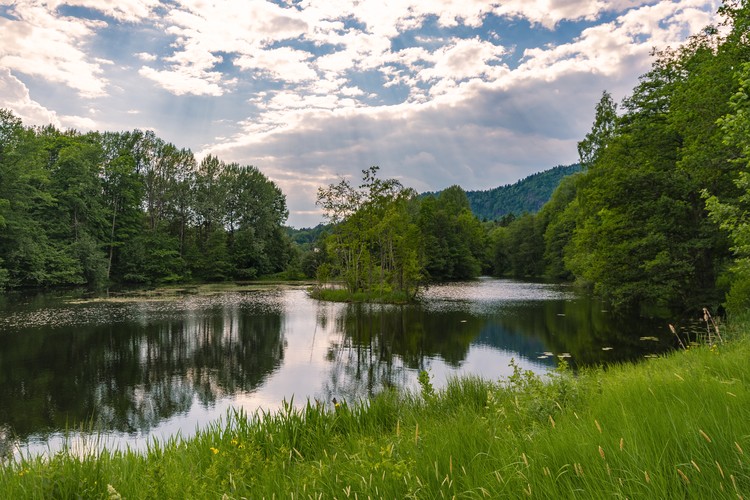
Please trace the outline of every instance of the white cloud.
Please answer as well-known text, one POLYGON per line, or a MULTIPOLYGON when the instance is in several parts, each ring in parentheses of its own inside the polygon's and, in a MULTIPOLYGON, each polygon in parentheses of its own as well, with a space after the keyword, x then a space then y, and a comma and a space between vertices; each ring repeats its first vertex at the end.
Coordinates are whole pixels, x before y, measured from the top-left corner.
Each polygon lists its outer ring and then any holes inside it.
POLYGON ((62 127, 67 128, 74 129, 78 131, 83 132, 92 131, 97 129, 97 121, 90 118, 80 116, 73 115, 69 116, 64 116, 60 118, 60 120, 62 127))
POLYGON ((281 80, 292 83, 299 83, 316 79, 317 74, 308 61, 314 57, 312 53, 287 47, 280 48, 271 49, 244 55, 233 61, 237 66, 245 70, 252 69, 270 75, 272 79, 281 80))
POLYGON ((307 28, 307 24, 301 19, 297 10, 292 8, 283 8, 275 4, 261 0, 234 0, 212 3, 208 3, 201 0, 179 0, 163 20, 167 32, 177 37, 174 43, 176 50, 172 55, 163 59, 173 64, 166 69, 141 68, 140 73, 176 95, 190 94, 220 96, 234 85, 235 81, 214 70, 215 65, 222 62, 219 52, 239 55, 234 62, 240 69, 255 69, 264 74, 297 82, 315 78, 314 72, 307 64, 303 51, 294 51, 290 49, 268 49, 269 45, 276 41, 299 37, 307 28), (275 57, 286 57, 291 59, 281 59, 283 67, 278 67, 279 60, 273 61, 275 57))
POLYGON ((140 59, 147 62, 152 62, 157 60, 157 56, 154 54, 147 53, 145 52, 141 52, 141 53, 134 54, 140 59))
POLYGON ((0 19, 0 96, 30 117, 80 129, 96 128, 96 119, 115 119, 132 126, 133 113, 145 128, 159 128, 187 142, 188 148, 207 143, 202 154, 213 153, 228 161, 255 164, 282 186, 294 214, 314 214, 315 187, 336 180, 336 172, 357 178, 360 168, 380 163, 384 175, 395 176, 419 190, 438 189, 457 182, 468 189, 492 187, 576 158, 575 142, 590 126, 594 105, 604 88, 621 98, 649 66, 651 48, 676 44, 711 21, 719 0, 503 0, 359 0, 307 0, 278 3, 267 0, 176 0, 162 4, 154 0, 17 0, 0 19), (575 38, 556 45, 529 47, 518 62, 501 27, 490 33, 482 27, 489 15, 528 22, 542 32, 569 20, 588 20, 591 26, 575 38), (91 103, 83 103, 74 116, 59 116, 37 102, 19 78, 66 85, 85 98, 98 97, 95 109, 114 109, 112 113, 86 113, 91 103), (127 73, 132 59, 118 59, 118 50, 95 52, 114 27, 134 30, 131 56, 143 61, 139 71, 127 73), (60 16, 58 6, 82 6, 106 14, 107 22, 60 16), (182 133, 191 115, 209 118, 190 138, 182 133), (137 105, 128 93, 131 88, 141 94, 137 105), (470 30, 439 31, 457 25, 470 30), (611 22, 594 24, 605 13, 611 22), (419 32, 427 24, 438 32, 419 32), (472 32, 462 40, 457 33, 472 32))
POLYGON ((22 82, 12 75, 9 69, 5 68, 0 68, 0 108, 10 109, 23 121, 25 125, 42 125, 51 124, 59 127, 61 124, 55 112, 46 108, 31 98, 28 89, 22 82))
MULTIPOLYGON (((651 47, 679 43, 695 25, 703 25, 711 19, 703 3, 689 0, 680 3, 664 2, 629 11, 612 22, 585 29, 578 38, 566 44, 528 49, 521 64, 512 70, 503 63, 505 48, 477 39, 449 39, 433 51, 418 47, 380 54, 358 50, 352 42, 347 49, 317 59, 318 68, 339 76, 354 65, 366 67, 377 57, 382 57, 381 70, 388 83, 416 85, 418 81, 429 83, 429 94, 414 93, 416 98, 389 107, 345 106, 331 95, 324 98, 290 91, 276 94, 261 108, 262 114, 237 135, 205 150, 229 159, 251 160, 276 180, 282 179, 288 196, 295 198, 291 222, 305 224, 314 201, 314 189, 294 183, 281 173, 294 166, 299 176, 318 181, 318 185, 336 181, 336 172, 356 177, 358 170, 372 164, 381 164, 383 176, 396 176, 419 190, 440 189, 457 182, 467 189, 485 189, 512 182, 528 174, 577 159, 576 143, 590 126, 594 106, 604 88, 621 98, 649 66, 651 47)), ((604 7, 591 3, 591 13, 604 7)))
POLYGON ((506 51, 503 47, 474 38, 475 39, 455 39, 448 45, 431 54, 428 58, 435 64, 431 67, 418 72, 419 79, 426 81, 445 78, 453 80, 459 80, 476 77, 496 77, 498 72, 504 73, 503 68, 497 66, 506 51))
POLYGON ((84 49, 85 42, 103 23, 56 16, 46 5, 32 0, 26 1, 20 0, 14 3, 10 11, 16 19, 0 17, 0 66, 28 75, 42 78, 53 83, 63 83, 86 97, 97 97, 105 95, 106 80, 102 76, 101 63, 90 59, 84 49))
POLYGON ((528 20, 532 25, 537 24, 549 29, 554 29, 556 25, 565 20, 584 20, 595 21, 603 12, 622 12, 627 9, 636 8, 653 2, 653 0, 616 0, 612 1, 594 0, 506 0, 492 10, 497 15, 528 20))
MULTIPOLYGON (((39 126, 52 125, 58 128, 70 128, 82 131, 96 130, 98 124, 94 119, 87 117, 59 115, 54 111, 50 110, 31 98, 27 87, 6 68, 0 68, 0 108, 5 108, 10 110, 21 119, 24 125, 35 125, 39 126)), ((96 110, 90 109, 89 113, 96 114, 96 110)))
POLYGON ((177 67, 177 69, 160 71, 149 67, 144 66, 139 71, 140 75, 157 83, 166 90, 178 96, 189 94, 198 95, 220 96, 224 94, 225 90, 226 84, 221 82, 221 74, 216 72, 209 72, 187 67, 177 67))

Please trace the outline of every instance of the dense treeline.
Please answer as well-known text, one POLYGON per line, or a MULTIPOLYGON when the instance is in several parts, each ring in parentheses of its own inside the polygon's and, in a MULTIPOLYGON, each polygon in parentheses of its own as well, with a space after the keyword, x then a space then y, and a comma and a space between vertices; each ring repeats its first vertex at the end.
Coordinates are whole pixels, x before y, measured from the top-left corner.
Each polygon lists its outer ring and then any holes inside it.
POLYGON ((748 76, 750 11, 746 2, 726 2, 720 10, 726 21, 726 30, 708 27, 679 49, 655 52, 653 65, 619 109, 606 91, 596 108, 596 119, 591 131, 578 145, 584 172, 565 179, 548 204, 536 215, 525 215, 496 234, 496 269, 519 275, 542 274, 558 278, 576 278, 620 306, 647 304, 686 309, 721 303, 725 284, 733 280, 735 303, 743 292, 746 306, 748 285, 740 291, 740 276, 749 284, 746 259, 732 266, 733 254, 747 257, 747 219, 741 219, 742 208, 747 208, 747 181, 734 182, 748 158, 748 76), (707 211, 706 196, 714 196, 712 210, 707 211), (721 220, 733 241, 714 223, 721 220))
POLYGON ((198 163, 190 150, 180 149, 155 136, 153 132, 91 133, 84 134, 47 127, 24 127, 19 119, 7 110, 0 110, 0 287, 88 285, 95 288, 111 284, 154 284, 192 279, 215 280, 252 278, 286 269, 294 252, 282 226, 287 217, 286 200, 280 190, 254 167, 227 164, 210 155, 198 163))

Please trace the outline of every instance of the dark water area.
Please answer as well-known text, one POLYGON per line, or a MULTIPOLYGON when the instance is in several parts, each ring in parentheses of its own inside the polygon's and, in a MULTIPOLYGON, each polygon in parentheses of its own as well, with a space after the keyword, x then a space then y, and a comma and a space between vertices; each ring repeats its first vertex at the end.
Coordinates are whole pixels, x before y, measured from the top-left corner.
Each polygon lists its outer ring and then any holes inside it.
POLYGON ((443 387, 452 376, 475 375, 494 381, 510 375, 512 358, 521 368, 544 374, 564 358, 574 367, 643 359, 673 348, 673 339, 665 320, 618 316, 607 311, 600 303, 565 286, 486 278, 475 281, 429 287, 421 304, 407 306, 327 303, 310 299, 303 287, 272 287, 178 296, 112 300, 82 300, 70 294, 0 297, 0 454, 48 453, 60 449, 68 433, 68 444, 82 448, 100 446, 143 449, 150 440, 192 435, 197 429, 225 417, 228 408, 277 410, 286 399, 299 407, 312 398, 329 405, 332 398, 356 402, 390 387, 416 391, 419 370, 428 370, 436 387, 443 387))

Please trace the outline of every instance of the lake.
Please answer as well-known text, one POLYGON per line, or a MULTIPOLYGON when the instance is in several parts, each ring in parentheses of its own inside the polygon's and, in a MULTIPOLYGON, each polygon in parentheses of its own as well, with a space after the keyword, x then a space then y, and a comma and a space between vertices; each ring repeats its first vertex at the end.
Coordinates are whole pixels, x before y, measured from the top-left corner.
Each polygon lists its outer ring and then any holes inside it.
POLYGON ((451 376, 474 375, 496 380, 511 374, 511 359, 524 369, 544 374, 564 358, 574 367, 639 359, 673 348, 666 321, 613 315, 599 302, 564 285, 484 278, 475 281, 431 286, 420 304, 408 306, 330 303, 311 300, 302 286, 235 287, 208 293, 93 300, 71 293, 0 297, 0 454, 48 453, 62 448, 65 434, 71 435, 68 445, 85 449, 92 446, 144 449, 150 440, 193 435, 196 429, 225 416, 229 408, 274 411, 286 400, 299 407, 311 398, 329 405, 333 397, 353 403, 389 387, 416 391, 418 371, 427 369, 436 388, 444 386, 451 376))

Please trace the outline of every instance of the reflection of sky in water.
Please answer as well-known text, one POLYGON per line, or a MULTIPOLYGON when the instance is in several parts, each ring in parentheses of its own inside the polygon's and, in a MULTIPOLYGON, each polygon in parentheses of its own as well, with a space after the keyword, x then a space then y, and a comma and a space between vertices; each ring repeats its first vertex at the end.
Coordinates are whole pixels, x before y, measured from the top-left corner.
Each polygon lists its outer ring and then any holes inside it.
MULTIPOLYGON (((45 328, 64 336, 71 327, 103 325, 132 325, 152 335, 178 337, 177 343, 163 344, 181 349, 180 354, 190 362, 200 362, 207 345, 221 344, 207 355, 220 356, 236 370, 247 369, 232 358, 232 350, 258 347, 256 339, 247 344, 247 335, 267 331, 254 324, 275 317, 279 346, 259 346, 280 357, 264 365, 257 379, 243 374, 242 382, 226 385, 226 380, 211 372, 197 382, 191 379, 200 366, 193 366, 177 378, 173 368, 148 367, 152 376, 173 377, 154 382, 182 388, 170 397, 187 398, 168 419, 149 419, 151 402, 141 386, 119 388, 132 393, 133 422, 147 422, 132 433, 104 431, 94 443, 86 433, 78 434, 78 445, 144 449, 153 438, 164 439, 178 434, 188 438, 199 428, 224 417, 230 408, 241 408, 248 412, 277 410, 284 399, 302 407, 309 398, 329 404, 333 396, 351 402, 363 399, 389 385, 416 392, 418 369, 414 365, 416 355, 420 368, 428 370, 436 388, 444 387, 451 377, 475 375, 494 381, 511 375, 510 362, 513 358, 522 369, 542 373, 555 365, 556 358, 538 359, 548 349, 542 336, 521 331, 515 319, 542 314, 533 312, 536 303, 562 304, 575 295, 564 286, 490 279, 430 287, 424 294, 425 303, 416 309, 397 306, 364 306, 366 320, 352 320, 351 305, 312 301, 301 287, 182 296, 173 299, 112 302, 57 303, 43 309, 28 307, 0 314, 0 341, 12 342, 14 333, 19 336, 45 328), (386 317, 418 328, 424 318, 433 322, 424 326, 416 351, 392 352, 388 349, 416 349, 407 342, 399 346, 381 329, 387 327, 386 317), (452 348, 454 358, 448 363, 439 353, 452 348), (341 329, 351 327, 352 322, 365 328, 356 334, 341 329), (199 392, 209 390, 212 397, 207 399, 199 392), (445 332, 433 331, 438 326, 445 326, 445 332), (389 313, 377 317, 378 310, 389 313), (464 348, 454 343, 468 342, 464 348)), ((59 449, 63 440, 58 429, 29 435, 22 452, 42 453, 59 449)), ((151 364, 174 353, 146 353, 142 334, 132 337, 141 358, 151 364)), ((117 358, 115 350, 107 355, 117 358)), ((225 369, 220 363, 214 370, 225 369)))
POLYGON ((474 281, 433 285, 423 292, 426 310, 464 310, 477 314, 492 314, 505 307, 526 303, 544 301, 572 299, 576 297, 570 286, 556 284, 523 282, 505 279, 481 278, 474 281))

